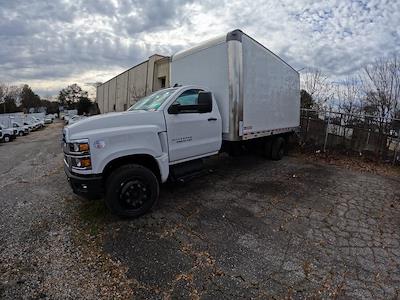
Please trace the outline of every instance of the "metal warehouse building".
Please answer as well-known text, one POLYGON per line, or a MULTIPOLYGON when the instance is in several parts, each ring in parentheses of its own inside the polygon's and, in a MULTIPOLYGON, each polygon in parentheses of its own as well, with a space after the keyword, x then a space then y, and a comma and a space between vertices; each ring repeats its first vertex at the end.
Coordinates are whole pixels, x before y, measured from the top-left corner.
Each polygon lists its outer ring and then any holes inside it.
POLYGON ((104 113, 118 111, 123 111, 136 102, 140 98, 164 87, 169 87, 170 77, 169 79, 170 69, 170 57, 169 57, 156 54, 149 57, 149 59, 131 68, 102 84, 97 87, 96 96, 96 103, 97 101, 101 113, 104 113))

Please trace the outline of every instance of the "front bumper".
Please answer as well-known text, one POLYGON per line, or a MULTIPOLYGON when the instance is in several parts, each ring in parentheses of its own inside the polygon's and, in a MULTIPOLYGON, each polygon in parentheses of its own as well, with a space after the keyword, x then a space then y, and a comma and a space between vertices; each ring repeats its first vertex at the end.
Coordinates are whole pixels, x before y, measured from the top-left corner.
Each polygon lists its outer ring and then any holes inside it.
POLYGON ((78 195, 82 196, 86 198, 90 198, 101 197, 105 192, 103 179, 101 175, 82 175, 71 172, 64 162, 64 170, 67 176, 68 181, 74 193, 78 195))

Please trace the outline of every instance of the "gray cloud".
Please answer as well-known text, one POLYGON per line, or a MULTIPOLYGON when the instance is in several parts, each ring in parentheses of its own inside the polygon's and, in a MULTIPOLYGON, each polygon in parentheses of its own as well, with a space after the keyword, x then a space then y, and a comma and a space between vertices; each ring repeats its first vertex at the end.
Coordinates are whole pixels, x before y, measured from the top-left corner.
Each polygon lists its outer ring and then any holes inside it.
POLYGON ((306 0, 291 1, 255 0, 227 1, 151 0, 147 1, 137 0, 55 0, 49 1, 15 0, 0 0, 0 81, 29 83, 39 91, 52 91, 64 84, 101 81, 143 60, 154 52, 169 54, 202 40, 235 28, 241 28, 297 68, 309 66, 320 68, 332 76, 339 77, 356 71, 363 65, 378 57, 386 56, 400 51, 400 2, 383 0, 357 1, 328 0, 321 2, 306 0))

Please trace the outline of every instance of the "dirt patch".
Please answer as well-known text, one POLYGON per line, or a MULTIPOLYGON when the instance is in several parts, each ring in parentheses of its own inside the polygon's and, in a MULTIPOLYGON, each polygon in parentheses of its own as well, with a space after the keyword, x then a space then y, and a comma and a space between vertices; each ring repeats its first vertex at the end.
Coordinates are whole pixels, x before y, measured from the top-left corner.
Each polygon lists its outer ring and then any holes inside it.
POLYGON ((340 152, 336 152, 328 151, 325 153, 318 151, 309 151, 305 152, 297 151, 296 156, 310 162, 318 162, 342 167, 359 172, 365 172, 387 176, 400 176, 400 166, 393 165, 387 162, 382 162, 372 159, 367 156, 360 155, 347 155, 340 152))

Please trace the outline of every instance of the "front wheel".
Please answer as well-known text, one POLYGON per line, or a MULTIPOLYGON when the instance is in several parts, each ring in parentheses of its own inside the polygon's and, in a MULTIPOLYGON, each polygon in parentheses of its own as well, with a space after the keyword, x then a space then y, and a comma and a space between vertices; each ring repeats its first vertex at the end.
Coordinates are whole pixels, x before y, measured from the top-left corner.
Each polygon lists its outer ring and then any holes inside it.
POLYGON ((20 137, 24 135, 24 134, 21 130, 18 134, 20 137))
POLYGON ((283 158, 285 151, 285 139, 282 137, 277 137, 273 142, 271 152, 271 158, 274 160, 280 160, 283 158))
POLYGON ((3 139, 4 139, 4 142, 10 142, 11 139, 9 135, 5 135, 3 139))
POLYGON ((158 198, 159 192, 159 184, 157 179, 153 172, 143 166, 134 164, 129 164, 116 169, 108 178, 106 184, 106 191, 105 200, 106 204, 111 211, 119 216, 130 217, 138 217, 148 212, 155 203, 158 198))

